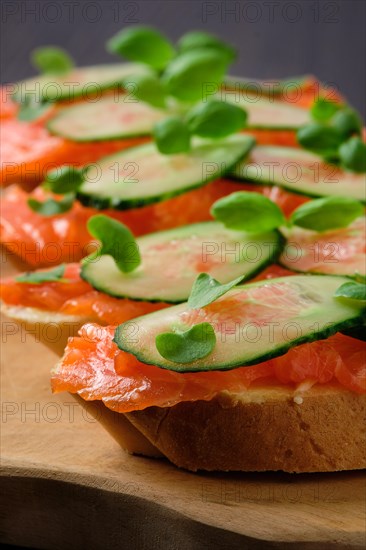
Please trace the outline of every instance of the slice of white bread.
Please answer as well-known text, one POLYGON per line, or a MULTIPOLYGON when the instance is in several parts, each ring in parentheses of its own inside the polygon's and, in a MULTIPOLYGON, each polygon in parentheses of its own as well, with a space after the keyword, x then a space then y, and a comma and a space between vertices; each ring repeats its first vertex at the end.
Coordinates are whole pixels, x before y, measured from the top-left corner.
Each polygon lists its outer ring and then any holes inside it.
POLYGON ((57 354, 62 356, 69 337, 76 335, 83 324, 90 322, 96 322, 95 318, 84 317, 75 315, 69 315, 56 312, 43 310, 33 307, 26 307, 18 305, 8 305, 2 302, 0 309, 2 314, 16 323, 23 329, 34 335, 34 338, 48 347, 57 354))
POLYGON ((319 385, 300 393, 289 387, 283 386, 255 388, 237 395, 224 392, 210 401, 183 402, 170 408, 153 407, 125 415, 173 464, 189 470, 255 471, 281 470, 287 472, 326 472, 342 470, 361 469, 366 467, 366 396, 347 391, 335 386, 319 385))
MULTIPOLYGON (((292 387, 284 385, 252 388, 237 395, 224 392, 210 401, 184 402, 168 408, 153 407, 125 414, 110 411, 101 401, 86 402, 79 397, 74 397, 96 417, 126 452, 152 457, 166 456, 175 465, 190 470, 229 470, 252 471, 281 470, 288 472, 322 472, 366 468, 366 396, 347 391, 338 386, 316 385, 301 392, 292 387)), ((55 341, 48 337, 39 339, 61 356, 69 336, 74 335, 85 322, 95 320, 18 306, 7 306, 3 304, 2 309, 8 316, 34 334, 42 332, 41 327, 52 323, 59 326, 59 340, 55 341)))

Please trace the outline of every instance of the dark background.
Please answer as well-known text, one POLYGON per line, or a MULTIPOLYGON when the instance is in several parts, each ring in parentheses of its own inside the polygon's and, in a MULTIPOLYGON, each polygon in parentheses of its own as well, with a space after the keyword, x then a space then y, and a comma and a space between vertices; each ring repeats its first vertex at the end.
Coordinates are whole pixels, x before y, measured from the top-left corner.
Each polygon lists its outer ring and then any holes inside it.
POLYGON ((34 72, 29 62, 29 53, 36 46, 51 44, 63 46, 73 55, 78 64, 90 64, 114 60, 103 48, 107 38, 123 27, 134 24, 147 23, 157 26, 172 39, 176 39, 188 29, 201 29, 217 33, 237 47, 241 58, 232 66, 231 73, 247 77, 268 78, 286 77, 311 72, 327 83, 336 85, 351 103, 365 115, 365 101, 366 91, 364 70, 366 59, 365 26, 366 0, 221 0, 138 0, 134 1, 102 0, 1 0, 2 45, 1 54, 2 83, 31 76, 34 72))

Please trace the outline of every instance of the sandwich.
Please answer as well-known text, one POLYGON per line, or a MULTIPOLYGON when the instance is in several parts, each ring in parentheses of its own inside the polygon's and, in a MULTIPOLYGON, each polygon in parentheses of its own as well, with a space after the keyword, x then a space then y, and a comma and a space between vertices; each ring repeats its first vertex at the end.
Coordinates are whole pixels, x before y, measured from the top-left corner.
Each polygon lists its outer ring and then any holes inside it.
MULTIPOLYGON (((139 433, 175 465, 190 470, 219 470, 309 472, 333 471, 365 468, 366 354, 364 341, 339 333, 363 324, 364 309, 356 300, 333 297, 347 282, 346 278, 321 275, 297 275, 236 287, 209 305, 193 309, 186 303, 153 313, 115 327, 103 327, 93 324, 84 325, 78 336, 70 339, 64 355, 52 374, 53 392, 66 391, 77 394, 86 401, 95 401, 130 421, 139 433)), ((151 455, 143 450, 139 438, 139 448, 130 447, 128 451, 151 455)))
MULTIPOLYGON (((127 450, 156 457, 156 449, 177 466, 193 471, 202 470, 316 472, 365 468, 366 347, 364 341, 365 309, 365 230, 362 205, 344 197, 339 201, 330 198, 312 201, 295 210, 291 222, 282 230, 298 240, 284 243, 279 260, 284 263, 292 257, 292 269, 306 272, 301 275, 289 272, 284 277, 266 278, 245 284, 221 284, 209 274, 203 273, 197 277, 187 302, 149 314, 119 325, 102 328, 95 324, 85 324, 78 335, 70 340, 63 356, 51 375, 53 392, 68 391, 87 401, 97 402, 102 415, 107 408, 133 425, 140 436, 127 450), (336 248, 339 261, 329 263, 329 244, 336 248), (290 253, 295 244, 299 253, 296 263, 290 253), (144 437, 155 449, 143 448, 144 437), (318 252, 317 262, 311 259, 315 248, 318 252), (355 210, 349 218, 352 202, 355 210)), ((239 194, 220 200, 213 213, 230 225, 244 219, 247 229, 253 214, 258 228, 263 223, 277 224, 274 213, 260 216, 255 208, 249 206, 256 194, 245 197, 239 194), (245 210, 241 198, 248 202, 245 210), (241 217, 236 215, 240 204, 241 217)), ((264 198, 257 194, 262 213, 264 209, 264 198)), ((112 432, 109 422, 104 415, 104 424, 112 432)))
MULTIPOLYGON (((364 467, 363 450, 365 402, 365 345, 360 339, 365 302, 334 296, 342 285, 363 285, 348 277, 365 269, 364 242, 365 230, 362 205, 355 200, 342 198, 343 222, 338 217, 334 199, 310 201, 294 211, 290 225, 280 230, 289 237, 275 241, 280 248, 269 260, 275 257, 287 268, 271 265, 266 268, 262 250, 260 266, 251 264, 246 276, 234 277, 248 269, 248 262, 228 261, 224 264, 213 262, 190 289, 194 276, 185 276, 190 263, 199 269, 195 252, 188 253, 187 242, 197 241, 200 227, 196 225, 173 231, 157 233, 137 241, 143 264, 127 273, 118 270, 114 250, 103 251, 105 240, 99 228, 101 255, 85 259, 81 269, 85 281, 80 278, 80 266, 69 266, 57 277, 53 270, 39 272, 39 281, 48 274, 49 281, 35 282, 36 273, 3 283, 2 289, 5 311, 14 317, 10 301, 17 303, 18 319, 28 316, 27 300, 44 299, 43 307, 48 304, 47 291, 63 300, 67 297, 77 312, 77 302, 108 314, 82 326, 79 336, 70 338, 64 355, 52 376, 53 391, 68 391, 93 404, 96 416, 127 451, 148 456, 166 456, 176 465, 193 470, 242 470, 329 471, 364 467), (213 364, 211 353, 204 357, 198 369, 185 360, 172 363, 174 369, 161 364, 162 356, 154 355, 154 339, 146 345, 138 335, 150 335, 144 324, 155 317, 165 330, 165 318, 180 307, 179 318, 184 319, 182 327, 172 322, 171 335, 189 333, 191 327, 206 325, 207 312, 215 320, 215 346, 230 340, 233 350, 245 342, 245 350, 257 347, 255 356, 235 359, 228 364, 213 364), (355 428, 346 430, 351 440, 346 457, 339 449, 345 444, 340 432, 346 426, 339 420, 343 415, 355 428), (144 302, 134 302, 131 316, 126 316, 126 290, 133 283, 132 290, 144 302), (328 263, 328 244, 336 246, 337 262, 328 263), (319 219, 322 224, 347 226, 319 231, 319 219), (247 301, 246 292, 258 292, 259 299, 247 301), (164 295, 167 303, 146 302, 164 295), (318 251, 318 261, 311 263, 315 245, 318 251), (181 302, 186 298, 188 302, 170 308, 168 302, 181 302), (141 356, 141 350, 151 349, 153 356, 141 356), (198 310, 194 299, 206 297, 198 310), (136 278, 139 268, 144 274, 140 284, 136 278), (165 250, 154 258, 149 251, 154 250, 165 250), (298 252, 296 263, 291 252, 295 245, 298 252), (255 281, 243 286, 237 284, 250 278, 255 281), (177 232, 182 233, 180 246, 177 250, 177 232), (238 305, 230 296, 241 296, 238 305), (125 348, 130 339, 133 348, 125 348), (160 267, 154 274, 153 264, 160 267), (165 277, 160 271, 165 266, 165 277), (267 332, 258 334, 265 327, 267 332)), ((278 235, 276 225, 284 223, 281 210, 260 194, 240 192, 220 200, 214 205, 213 214, 222 223, 221 232, 217 232, 218 221, 202 224, 211 236, 211 245, 222 243, 224 228, 232 232, 230 244, 241 239, 241 244, 268 243, 278 235), (256 229, 267 224, 267 233, 247 233, 254 221, 256 229), (246 242, 238 229, 238 218, 246 229, 246 242)), ((109 220, 96 218, 109 235, 112 242, 109 220)), ((198 245, 198 258, 202 256, 204 238, 198 245)), ((81 315, 74 328, 79 328, 85 320, 81 315)), ((195 338, 185 344, 194 350, 195 338)), ((40 309, 30 308, 36 319, 40 309)), ((206 333, 203 344, 211 337, 206 333)), ((64 316, 68 310, 63 301, 64 316)), ((71 318, 63 320, 72 326, 71 318)), ((179 341, 172 349, 180 349, 179 341)))

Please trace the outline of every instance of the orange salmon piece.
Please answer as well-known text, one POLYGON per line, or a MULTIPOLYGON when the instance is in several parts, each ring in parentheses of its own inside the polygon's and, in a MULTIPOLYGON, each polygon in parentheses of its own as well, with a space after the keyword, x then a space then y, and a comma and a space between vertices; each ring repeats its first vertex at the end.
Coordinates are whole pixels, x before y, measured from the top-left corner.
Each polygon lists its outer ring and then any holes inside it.
MULTIPOLYGON (((77 143, 60 137, 51 135, 44 124, 50 114, 34 122, 21 121, 14 118, 2 120, 0 128, 1 136, 1 160, 0 183, 4 186, 13 183, 20 183, 33 185, 43 181, 47 172, 61 165, 68 164, 79 166, 96 161, 105 156, 129 147, 137 145, 147 140, 143 138, 135 138, 102 142, 77 143)), ((55 106, 49 109, 54 113, 55 106)))
MULTIPOLYGON (((80 263, 70 263, 65 266, 64 278, 65 282, 58 281, 33 284, 17 282, 14 276, 0 281, 0 297, 5 304, 37 308, 48 311, 53 311, 73 315, 77 315, 85 317, 94 317, 98 320, 109 325, 116 325, 124 321, 169 306, 162 303, 152 303, 127 299, 119 299, 98 291, 80 277, 80 263)), ((295 275, 295 273, 273 263, 264 270, 251 281, 256 281, 284 276, 295 275)))
MULTIPOLYGON (((50 134, 45 126, 46 121, 59 110, 68 105, 85 101, 79 98, 75 100, 64 101, 50 107, 46 114, 35 121, 28 122, 15 119, 19 106, 11 100, 11 96, 5 85, 1 90, 2 110, 1 116, 2 122, 1 129, 2 163, 0 174, 0 184, 7 185, 14 183, 20 183, 34 186, 43 180, 46 172, 51 169, 64 164, 80 165, 95 161, 104 156, 134 145, 145 142, 148 138, 139 138, 102 142, 76 143, 50 134)), ((286 93, 279 97, 281 101, 309 109, 315 99, 321 95, 337 101, 343 101, 336 91, 331 89, 325 89, 316 79, 310 78, 298 87, 286 89, 286 93)), ((259 144, 268 144, 290 146, 297 147, 296 135, 294 131, 280 130, 268 130, 264 129, 250 131, 259 144)))
MULTIPOLYGON (((60 215, 46 217, 32 211, 27 204, 27 199, 31 196, 41 201, 49 196, 41 187, 29 194, 17 186, 11 186, 3 192, 1 208, 2 213, 0 225, 1 232, 0 239, 10 253, 20 258, 32 267, 55 265, 65 262, 74 262, 89 254, 95 248, 90 246, 93 241, 86 228, 87 221, 91 216, 101 212, 95 209, 84 207, 77 200, 70 211, 60 215)), ((126 211, 106 210, 102 212, 126 224, 136 236, 211 219, 210 208, 215 201, 235 191, 245 190, 261 192, 269 196, 281 206, 287 215, 305 198, 271 186, 262 186, 223 180, 218 180, 202 187, 162 202, 126 211)))
POLYGON ((66 314, 91 318, 100 323, 111 325, 127 321, 136 317, 167 307, 165 303, 152 303, 127 299, 118 299, 93 289, 91 285, 80 278, 80 265, 75 263, 66 265, 64 276, 65 282, 58 281, 35 284, 21 283, 12 278, 0 281, 0 297, 6 305, 20 305, 26 307, 32 307, 47 311, 53 311, 66 314))
POLYGON ((14 117, 16 116, 19 109, 18 105, 11 99, 11 94, 6 86, 2 86, 0 89, 0 119, 2 120, 14 117))
POLYGON ((182 374, 142 363, 128 353, 120 351, 113 342, 114 327, 102 328, 94 324, 85 324, 78 337, 71 338, 59 366, 52 376, 51 382, 53 393, 67 391, 78 394, 86 400, 102 400, 106 406, 113 410, 124 413, 143 409, 151 406, 170 407, 182 401, 210 400, 224 390, 236 393, 244 391, 254 384, 270 385, 274 383, 283 383, 295 386, 310 379, 314 383, 338 383, 349 389, 363 394, 366 390, 365 386, 366 372, 363 342, 338 334, 328 338, 326 346, 322 346, 323 342, 313 342, 293 348, 283 356, 251 367, 243 367, 221 372, 217 371, 182 374), (352 382, 346 381, 347 375, 352 382))

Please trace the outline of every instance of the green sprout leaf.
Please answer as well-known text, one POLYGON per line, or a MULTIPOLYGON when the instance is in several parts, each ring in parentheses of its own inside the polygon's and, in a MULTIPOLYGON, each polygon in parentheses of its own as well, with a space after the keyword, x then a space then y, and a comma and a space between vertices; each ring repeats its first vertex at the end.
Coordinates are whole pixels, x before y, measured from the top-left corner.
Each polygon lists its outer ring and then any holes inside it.
POLYGON ((22 102, 20 103, 20 107, 17 114, 17 119, 23 121, 32 121, 38 119, 46 113, 50 107, 50 103, 41 101, 37 101, 29 95, 25 95, 22 102))
POLYGON ((211 209, 211 213, 215 219, 221 222, 228 228, 257 234, 275 229, 287 222, 280 208, 268 198, 258 193, 252 192, 239 191, 231 194, 215 202, 211 209))
POLYGON ((33 64, 41 73, 52 74, 63 74, 68 72, 72 69, 74 62, 67 52, 61 48, 51 46, 47 47, 38 48, 32 51, 31 56, 31 60, 33 64))
POLYGON ((138 246, 131 231, 123 224, 102 214, 93 216, 88 220, 87 227, 90 234, 101 242, 101 248, 96 252, 92 254, 83 260, 84 262, 95 261, 100 255, 110 255, 114 260, 119 270, 125 273, 128 273, 136 269, 142 263, 138 246))
POLYGON ((204 48, 209 48, 217 50, 226 55, 229 61, 233 61, 236 56, 236 51, 233 47, 226 43, 221 40, 213 34, 201 31, 192 31, 183 35, 178 42, 177 46, 180 53, 195 49, 204 48))
POLYGON ((38 284, 46 282, 67 282, 67 279, 63 279, 66 266, 63 264, 52 269, 44 271, 28 272, 19 276, 14 279, 20 283, 34 284, 38 284))
POLYGON ((169 93, 179 100, 186 102, 196 102, 204 97, 205 87, 208 84, 218 86, 222 83, 225 74, 229 63, 227 56, 220 51, 206 48, 187 51, 176 57, 168 66, 162 77, 164 83, 169 93))
POLYGON ((366 172, 366 145, 359 136, 354 136, 347 141, 342 144, 339 149, 339 155, 342 167, 357 173, 362 173, 366 172))
POLYGON ((336 128, 335 128, 317 123, 313 123, 300 128, 297 132, 297 139, 300 145, 305 148, 319 153, 323 155, 332 155, 337 152, 339 146, 342 142, 343 138, 336 128))
POLYGON ((57 194, 65 194, 78 191, 77 190, 84 181, 83 170, 77 168, 73 166, 64 165, 48 172, 45 180, 43 184, 43 187, 57 194))
POLYGON ((153 134, 158 150, 163 154, 168 155, 186 152, 190 149, 190 133, 188 128, 184 121, 177 117, 169 117, 156 123, 153 130, 153 134))
POLYGON ((70 193, 65 195, 62 199, 58 201, 54 199, 50 198, 43 202, 37 200, 33 198, 29 198, 27 202, 29 207, 35 212, 43 216, 52 216, 62 214, 67 212, 72 208, 75 197, 74 193, 70 193))
POLYGON ((341 285, 337 290, 334 297, 340 298, 344 298, 361 301, 366 301, 366 285, 361 283, 355 282, 348 282, 341 285))
POLYGON ((318 122, 326 122, 330 120, 333 116, 341 107, 333 101, 328 100, 324 98, 318 98, 313 104, 311 108, 311 114, 314 120, 318 122))
POLYGON ((237 278, 225 284, 221 284, 207 273, 200 273, 198 276, 193 285, 188 301, 188 306, 194 309, 199 309, 213 302, 226 293, 232 288, 238 284, 244 279, 244 275, 237 278))
POLYGON ((157 335, 155 341, 157 349, 161 356, 170 361, 183 364, 190 363, 203 358, 210 354, 213 350, 216 344, 216 337, 214 329, 210 323, 205 322, 195 325, 188 330, 182 332, 164 333, 157 335))
POLYGON ((220 101, 213 100, 206 103, 201 103, 191 109, 186 116, 186 120, 191 133, 200 136, 210 138, 222 138, 240 130, 246 125, 247 117, 246 111, 238 106, 220 101))
POLYGON ((345 138, 347 138, 354 134, 360 134, 362 129, 362 122, 361 118, 358 113, 354 110, 348 107, 338 111, 333 117, 331 121, 331 125, 345 138))
POLYGON ((166 104, 165 95, 165 91, 158 77, 154 75, 134 75, 136 76, 131 76, 124 80, 124 86, 132 85, 132 95, 136 97, 137 99, 150 104, 158 108, 165 108, 166 104))
POLYGON ((123 56, 130 60, 144 63, 158 70, 163 70, 173 57, 175 53, 174 49, 170 42, 158 31, 148 26, 132 26, 121 31, 107 41, 106 47, 109 52, 123 56))
POLYGON ((297 208, 292 214, 289 221, 293 224, 300 227, 320 232, 340 228, 346 227, 357 218, 363 215, 364 209, 363 205, 357 200, 347 197, 341 197, 332 196, 313 200, 306 203, 297 208))

